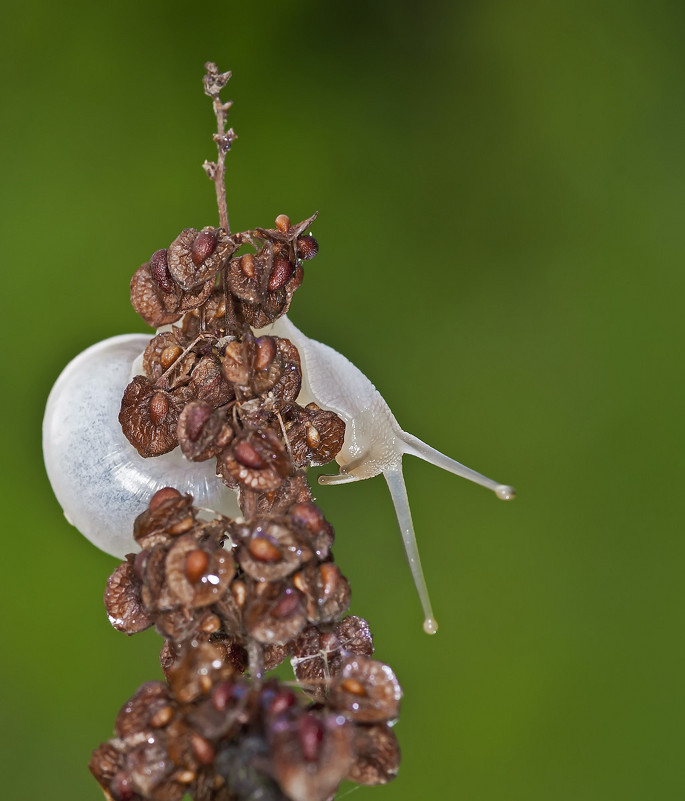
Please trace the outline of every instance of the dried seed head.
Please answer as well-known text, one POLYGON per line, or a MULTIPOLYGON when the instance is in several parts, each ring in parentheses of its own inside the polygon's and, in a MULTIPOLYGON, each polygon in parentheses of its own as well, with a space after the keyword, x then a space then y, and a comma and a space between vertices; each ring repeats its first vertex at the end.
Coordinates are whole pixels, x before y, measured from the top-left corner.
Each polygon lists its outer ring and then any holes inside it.
POLYGON ((366 723, 375 723, 395 720, 398 716, 402 690, 393 670, 384 663, 362 656, 348 656, 344 661, 339 675, 330 688, 330 700, 332 705, 357 722, 366 723))
POLYGON ((222 230, 209 227, 199 232, 194 228, 184 229, 168 248, 168 265, 171 276, 175 282, 185 290, 190 290, 199 285, 211 282, 210 291, 219 270, 225 259, 229 257, 235 248, 233 241, 222 230))
POLYGON ((141 593, 141 583, 132 564, 128 561, 121 564, 108 579, 104 599, 109 621, 113 627, 128 634, 140 632, 150 627, 153 623, 153 619, 143 603, 141 593))
POLYGON ((155 389, 151 382, 144 376, 136 376, 126 388, 122 400, 119 418, 124 434, 142 457, 156 456, 173 450, 178 443, 176 436, 176 427, 178 416, 178 408, 169 394, 155 389))

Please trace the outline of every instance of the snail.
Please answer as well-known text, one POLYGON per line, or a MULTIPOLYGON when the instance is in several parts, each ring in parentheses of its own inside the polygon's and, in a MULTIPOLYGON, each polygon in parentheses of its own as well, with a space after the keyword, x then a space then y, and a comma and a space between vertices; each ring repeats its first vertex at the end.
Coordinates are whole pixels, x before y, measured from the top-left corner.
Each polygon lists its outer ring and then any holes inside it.
POLYGON ((491 490, 502 500, 511 500, 515 495, 515 488, 497 482, 448 457, 400 428, 387 403, 369 379, 343 355, 323 343, 307 338, 286 316, 282 316, 273 325, 258 333, 268 333, 289 339, 298 349, 302 361, 303 383, 298 402, 303 405, 312 402, 339 415, 347 423, 343 447, 335 458, 341 469, 337 475, 321 475, 318 480, 321 485, 335 485, 362 480, 383 474, 391 495, 411 571, 424 613, 424 631, 429 634, 437 633, 437 623, 434 617, 421 565, 402 469, 403 454, 410 454, 491 490))
MULTIPOLYGON (((120 558, 138 548, 131 535, 134 518, 145 508, 153 492, 168 484, 193 495, 197 504, 234 518, 241 515, 236 496, 216 479, 213 462, 188 462, 178 450, 153 458, 141 458, 125 438, 117 418, 123 392, 132 375, 138 373, 142 353, 151 337, 132 333, 107 339, 87 349, 66 366, 50 393, 43 423, 43 447, 47 474, 67 519, 101 550, 120 558)), ((270 326, 257 332, 287 338, 300 350, 304 378, 298 401, 302 406, 312 402, 339 415, 346 424, 345 440, 336 460, 341 468, 337 475, 320 475, 319 483, 330 486, 383 475, 390 491, 412 573, 424 613, 424 630, 431 635, 438 631, 421 566, 402 469, 402 456, 408 453, 494 491, 498 498, 508 500, 514 497, 514 488, 496 482, 450 458, 400 428, 389 407, 370 380, 344 356, 328 346, 307 337, 285 315, 270 326)))

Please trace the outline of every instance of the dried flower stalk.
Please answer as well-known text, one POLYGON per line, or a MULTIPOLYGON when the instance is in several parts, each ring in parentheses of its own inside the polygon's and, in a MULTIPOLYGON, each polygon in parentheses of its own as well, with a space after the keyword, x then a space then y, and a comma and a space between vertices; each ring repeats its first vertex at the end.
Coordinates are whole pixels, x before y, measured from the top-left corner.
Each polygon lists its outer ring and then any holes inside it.
POLYGON ((208 62, 203 82, 217 118, 217 161, 202 165, 216 188, 220 228, 187 229, 136 271, 131 282, 131 304, 152 327, 179 323, 153 337, 142 359, 145 374, 134 378, 124 392, 119 419, 126 437, 142 456, 152 458, 179 446, 190 461, 216 460, 217 476, 240 497, 241 520, 200 512, 191 499, 171 486, 155 493, 133 528, 140 552, 128 556, 107 581, 105 603, 112 626, 130 635, 154 626, 165 640, 160 657, 166 681, 145 683, 122 708, 115 725, 115 736, 94 751, 89 768, 112 801, 180 801, 186 793, 198 801, 266 800, 321 801, 332 798, 343 778, 367 785, 387 782, 397 774, 400 753, 392 727, 399 713, 402 690, 391 667, 372 658, 373 643, 367 622, 349 614, 350 586, 331 555, 334 530, 314 502, 304 470, 333 460, 342 446, 346 423, 332 411, 297 403, 303 378, 298 349, 287 339, 253 333, 286 313, 304 275, 303 262, 316 256, 318 243, 307 231, 317 215, 293 225, 287 215, 278 215, 274 229, 259 228, 231 235, 225 189, 225 157, 237 135, 225 122, 230 105, 219 96, 231 76, 208 62), (282 683, 266 673, 290 657, 296 682, 282 683))

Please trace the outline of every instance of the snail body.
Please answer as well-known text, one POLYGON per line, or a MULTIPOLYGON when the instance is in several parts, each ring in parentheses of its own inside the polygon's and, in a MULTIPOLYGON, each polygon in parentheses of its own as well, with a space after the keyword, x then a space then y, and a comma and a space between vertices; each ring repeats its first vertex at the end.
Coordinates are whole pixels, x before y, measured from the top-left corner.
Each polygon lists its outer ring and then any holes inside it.
POLYGON ((343 447, 336 457, 341 470, 337 475, 319 476, 319 483, 326 485, 353 482, 383 474, 391 494, 412 574, 424 610, 424 630, 431 635, 437 631, 437 623, 434 618, 422 569, 402 469, 403 454, 410 454, 494 491, 498 498, 508 501, 515 496, 514 488, 494 481, 445 455, 400 428, 387 403, 372 383, 352 362, 329 346, 306 336, 284 315, 264 332, 287 338, 296 346, 301 356, 303 371, 303 385, 298 401, 302 404, 313 402, 323 408, 336 412, 347 424, 343 447))

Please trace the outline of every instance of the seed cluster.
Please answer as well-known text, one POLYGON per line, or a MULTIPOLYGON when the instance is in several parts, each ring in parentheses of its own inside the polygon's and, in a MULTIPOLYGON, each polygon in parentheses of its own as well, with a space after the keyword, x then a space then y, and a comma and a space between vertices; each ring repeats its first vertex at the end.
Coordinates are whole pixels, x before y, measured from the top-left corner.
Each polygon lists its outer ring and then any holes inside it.
MULTIPOLYGON (((334 530, 314 501, 305 468, 331 462, 342 447, 346 425, 333 411, 297 404, 303 378, 299 353, 290 340, 254 333, 286 313, 303 277, 302 262, 316 256, 318 243, 307 231, 316 215, 294 225, 282 214, 273 229, 260 228, 231 235, 220 203, 223 228, 184 229, 169 247, 158 251, 132 276, 131 301, 141 317, 159 330, 143 354, 143 375, 135 376, 124 392, 119 419, 126 437, 143 457, 154 457, 179 447, 188 461, 216 460, 217 476, 239 496, 242 518, 232 519, 193 506, 193 498, 169 486, 155 493, 134 523, 134 538, 141 549, 118 566, 107 582, 105 604, 111 625, 129 635, 154 627, 165 640, 160 659, 166 681, 146 682, 120 710, 114 737, 94 751, 89 767, 110 801, 180 801, 187 794, 199 801, 329 801, 344 778, 366 785, 386 783, 398 773, 399 749, 392 727, 398 716, 402 690, 390 666, 373 659, 373 642, 367 622, 348 614, 351 587, 332 557, 334 530), (266 675, 289 657, 296 681, 285 683, 266 675)), ((223 156, 236 134, 223 131, 227 104, 219 104, 218 93, 230 75, 209 64, 204 87, 213 99, 219 125, 219 165, 204 165, 211 178, 223 172, 223 156)))

